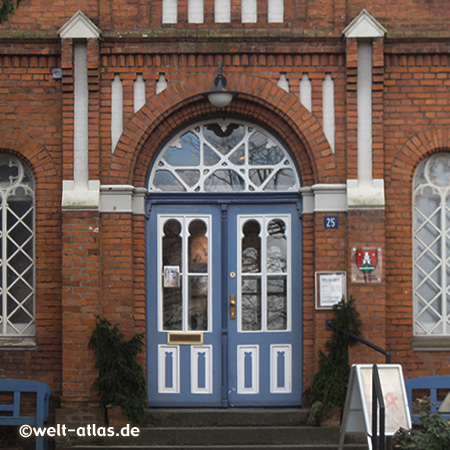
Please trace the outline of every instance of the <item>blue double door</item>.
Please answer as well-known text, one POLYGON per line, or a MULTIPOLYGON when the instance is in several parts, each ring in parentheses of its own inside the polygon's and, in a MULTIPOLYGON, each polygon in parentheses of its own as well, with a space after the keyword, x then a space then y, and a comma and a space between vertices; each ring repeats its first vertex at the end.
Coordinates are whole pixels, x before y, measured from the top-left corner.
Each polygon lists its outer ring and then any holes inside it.
POLYGON ((181 407, 274 406, 301 405, 302 377, 302 311, 301 224, 296 203, 238 204, 217 203, 201 205, 153 205, 148 222, 147 239, 147 349, 148 399, 151 406, 181 407))

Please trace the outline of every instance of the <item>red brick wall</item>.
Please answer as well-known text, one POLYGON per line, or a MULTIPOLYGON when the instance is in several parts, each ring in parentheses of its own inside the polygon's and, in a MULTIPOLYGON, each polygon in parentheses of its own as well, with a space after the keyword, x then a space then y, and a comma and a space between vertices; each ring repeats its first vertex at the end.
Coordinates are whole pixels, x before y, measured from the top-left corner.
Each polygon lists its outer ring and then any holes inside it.
MULTIPOLYGON (((447 28, 450 20, 450 14, 446 0, 424 0, 420 1, 398 0, 393 4, 391 0, 324 0, 319 3, 313 0, 285 0, 285 20, 283 24, 267 23, 267 0, 260 1, 258 3, 258 28, 284 32, 307 33, 322 35, 329 33, 340 34, 344 27, 364 9, 371 14, 392 33, 402 33, 412 30, 436 33, 447 28)), ((187 0, 178 0, 178 24, 161 24, 162 10, 162 1, 152 2, 145 0, 114 0, 110 1, 66 0, 59 2, 53 2, 50 9, 47 0, 25 0, 8 22, 2 25, 1 29, 14 30, 20 27, 29 31, 56 31, 80 9, 88 15, 95 24, 104 30, 124 30, 135 31, 140 29, 151 30, 189 29, 195 33, 210 32, 210 27, 214 22, 214 4, 212 0, 205 0, 205 24, 187 24, 187 0)), ((255 24, 241 24, 241 15, 240 0, 231 0, 231 24, 221 24, 219 28, 230 28, 253 29, 255 24)))
MULTIPOLYGON (((285 0, 285 24, 266 24, 265 3, 259 3, 258 24, 241 25, 238 1, 232 0, 232 24, 213 25, 213 1, 205 1, 205 25, 186 24, 186 2, 180 1, 179 24, 161 26, 161 2, 115 0, 111 2, 65 1, 53 3, 51 9, 45 0, 25 0, 8 22, 0 26, 0 149, 21 156, 32 168, 36 181, 36 283, 37 350, 0 352, 0 376, 36 377, 49 383, 57 395, 63 390, 62 404, 70 410, 75 402, 87 406, 97 398, 88 390, 95 374, 87 343, 98 313, 120 322, 126 335, 145 331, 145 217, 128 214, 68 211, 61 213, 61 181, 73 178, 73 41, 58 39, 57 31, 80 8, 104 32, 102 41, 88 41, 90 179, 100 179, 103 184, 119 183, 145 186, 149 166, 162 143, 180 127, 217 113, 200 94, 210 89, 221 57, 230 88, 241 93, 225 112, 256 122, 273 130, 293 151, 305 186, 321 183, 342 183, 357 176, 356 40, 344 41, 341 30, 365 7, 388 31, 387 38, 374 40, 374 178, 385 178, 386 210, 339 213, 339 230, 323 230, 323 213, 303 217, 304 379, 307 387, 317 366, 317 353, 329 336, 324 324, 331 312, 315 311, 315 271, 348 271, 348 293, 355 297, 364 322, 364 337, 392 351, 392 361, 403 364, 407 375, 437 374, 448 361, 448 352, 417 352, 412 349, 412 320, 411 183, 415 168, 426 155, 449 148, 450 75, 447 37, 450 14, 445 1, 399 0, 392 9, 388 0, 322 2, 285 0), (381 247, 384 269, 383 283, 366 285, 350 282, 352 248, 358 246, 381 247), (333 155, 322 132, 322 80, 330 72, 335 84, 336 151, 333 155), (119 73, 124 85, 124 134, 111 156, 111 80, 119 73), (144 76, 149 101, 139 113, 133 113, 133 83, 138 73, 144 76), (302 74, 308 73, 313 86, 312 115, 298 102, 302 74), (156 81, 163 72, 170 86, 160 95, 154 97, 156 81), (281 73, 285 73, 290 87, 290 94, 275 86, 281 73), (63 68, 63 81, 53 80, 53 67, 63 68), (427 31, 429 39, 414 39, 427 31)), ((352 352, 352 362, 384 360, 376 354, 357 345, 352 352)))
POLYGON ((30 378, 35 376, 54 387, 58 393, 60 389, 61 371, 61 217, 60 209, 61 197, 60 187, 61 177, 60 167, 61 159, 59 151, 61 130, 60 113, 61 88, 51 75, 51 68, 59 65, 58 47, 49 42, 44 52, 38 45, 24 43, 20 50, 8 44, 3 47, 0 59, 0 151, 16 155, 32 170, 35 181, 35 242, 36 316, 36 350, 6 350, 0 352, 0 377, 30 378))
POLYGON ((63 214, 63 246, 62 250, 63 258, 62 263, 63 285, 62 305, 63 309, 62 320, 63 329, 62 340, 63 357, 62 361, 63 379, 63 401, 84 402, 91 397, 90 388, 97 374, 93 367, 94 361, 92 352, 88 350, 88 342, 95 325, 95 315, 102 315, 101 300, 101 269, 102 265, 100 243, 100 219, 97 212, 80 212, 68 211, 63 214))
POLYGON ((450 70, 448 66, 448 57, 440 46, 423 45, 423 53, 412 53, 412 43, 405 45, 389 45, 386 59, 385 92, 385 150, 386 204, 386 280, 388 288, 386 298, 387 307, 386 324, 387 340, 393 352, 393 359, 402 363, 407 376, 416 375, 445 374, 445 367, 448 363, 448 352, 412 351, 413 332, 412 327, 412 184, 414 172, 418 164, 427 156, 438 151, 448 151, 450 147, 448 135, 450 96, 448 88, 450 81, 450 70))

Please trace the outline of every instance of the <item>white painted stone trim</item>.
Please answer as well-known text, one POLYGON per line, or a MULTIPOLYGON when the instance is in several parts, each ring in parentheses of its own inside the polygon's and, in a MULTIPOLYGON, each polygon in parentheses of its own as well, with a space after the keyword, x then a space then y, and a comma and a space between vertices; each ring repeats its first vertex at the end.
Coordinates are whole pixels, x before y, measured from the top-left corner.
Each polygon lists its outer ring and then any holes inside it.
POLYGON ((132 198, 132 202, 133 214, 138 215, 143 215, 146 213, 145 208, 146 200, 148 193, 147 189, 145 188, 134 188, 134 190, 132 198))
POLYGON ((369 41, 359 41, 357 52, 358 57, 357 74, 357 158, 358 178, 361 182, 370 183, 372 179, 373 163, 372 152, 372 43, 369 41))
POLYGON ((302 187, 299 191, 302 197, 303 214, 313 214, 314 212, 314 194, 312 190, 312 187, 308 186, 304 187, 302 187))
POLYGON ((146 84, 142 74, 138 74, 136 79, 133 85, 133 99, 134 111, 135 113, 141 109, 144 105, 146 101, 146 84))
POLYGON ((282 23, 284 19, 284 0, 268 0, 268 23, 282 23))
POLYGON ((158 81, 156 83, 156 94, 158 94, 165 90, 167 88, 168 84, 167 79, 166 81, 165 75, 164 73, 160 73, 158 81))
POLYGON ((257 21, 257 4, 256 0, 241 0, 241 19, 242 23, 256 23, 257 21))
POLYGON ((301 188, 300 191, 303 201, 303 214, 311 214, 317 212, 347 212, 347 184, 317 184, 315 185, 301 188))
POLYGON ((132 213, 136 215, 141 215, 145 214, 145 201, 147 194, 147 190, 144 188, 136 188, 131 185, 102 185, 100 188, 100 213, 132 213))
POLYGON ((76 39, 84 41, 75 41, 74 46, 74 108, 73 173, 73 180, 64 180, 62 188, 62 210, 98 210, 100 201, 100 182, 96 180, 89 180, 89 150, 88 146, 89 130, 88 114, 89 110, 89 96, 87 76, 87 43, 84 39, 100 39, 101 31, 82 11, 78 11, 58 32, 61 39, 76 39))
POLYGON ((217 23, 229 23, 231 20, 231 4, 230 0, 215 0, 214 5, 214 21, 217 23))
POLYGON ((112 151, 113 153, 118 142, 123 131, 123 83, 118 74, 116 74, 112 82, 111 87, 111 137, 112 151))
POLYGON ((388 31, 365 10, 360 13, 343 31, 345 38, 358 38, 358 89, 357 93, 358 109, 358 162, 358 179, 347 180, 347 209, 385 209, 384 179, 373 179, 372 117, 372 43, 371 39, 383 37, 388 31))
POLYGON ((86 39, 93 38, 98 39, 101 35, 101 31, 80 9, 69 21, 60 28, 58 32, 59 36, 63 39, 69 38, 76 39, 86 39))
POLYGON ((72 180, 63 180, 62 205, 62 210, 98 210, 100 202, 100 182, 97 180, 90 180, 85 184, 77 184, 72 180))
POLYGON ((326 136, 333 154, 335 153, 335 113, 334 90, 334 82, 330 74, 326 74, 326 76, 323 82, 322 89, 323 115, 323 128, 325 136, 326 136))
POLYGON ((384 183, 384 179, 375 179, 367 181, 362 181, 354 179, 349 179, 347 182, 347 203, 348 209, 384 209, 385 205, 384 183))
POLYGON ((74 43, 74 108, 73 163, 73 178, 76 186, 81 185, 86 186, 89 178, 88 169, 88 151, 89 131, 88 127, 89 111, 89 98, 87 68, 87 43, 84 41, 74 43))
POLYGON ((311 187, 314 194, 315 200, 314 212, 340 212, 347 211, 347 205, 346 184, 317 184, 311 187))
POLYGON ((289 81, 288 81, 285 73, 280 73, 280 77, 277 84, 278 86, 279 87, 283 89, 287 92, 289 92, 289 81))
POLYGON ((364 9, 363 9, 357 17, 351 21, 349 25, 343 30, 343 34, 344 34, 346 38, 371 38, 382 37, 388 32, 385 28, 364 9))
POLYGON ((162 23, 177 23, 177 0, 163 0, 162 3, 162 23))
POLYGON ((308 74, 304 73, 300 82, 300 101, 310 113, 312 110, 312 84, 309 78, 308 74))
MULTIPOLYGON (((348 208, 347 190, 349 185, 354 188, 352 182, 356 182, 359 180, 348 180, 347 184, 318 184, 311 186, 302 187, 299 191, 303 200, 303 214, 311 214, 315 212, 346 212, 348 208)), ((137 188, 131 185, 101 185, 99 189, 100 191, 100 212, 105 213, 130 213, 138 215, 145 214, 145 203, 148 192, 146 188, 142 187, 137 188)), ((364 186, 362 194, 373 199, 380 198, 375 195, 383 184, 383 180, 374 180, 374 187, 369 187, 364 186)), ((356 197, 349 203, 353 206, 359 204, 356 197)), ((359 191, 352 190, 352 194, 358 194, 359 191)), ((374 204, 372 200, 372 204, 378 205, 379 202, 374 204)), ((384 198, 384 194, 380 197, 384 198)))
POLYGON ((204 21, 204 4, 203 0, 188 0, 188 22, 191 23, 203 23, 204 21))

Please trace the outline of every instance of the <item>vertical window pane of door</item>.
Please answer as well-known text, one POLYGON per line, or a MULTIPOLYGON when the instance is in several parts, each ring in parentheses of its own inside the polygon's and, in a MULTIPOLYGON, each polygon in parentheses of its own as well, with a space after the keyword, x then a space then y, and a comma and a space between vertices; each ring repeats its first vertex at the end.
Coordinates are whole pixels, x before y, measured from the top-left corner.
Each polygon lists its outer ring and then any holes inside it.
POLYGON ((269 276, 267 280, 267 330, 285 330, 287 327, 287 280, 286 276, 269 276))
POLYGON ((163 271, 162 275, 163 295, 163 329, 168 330, 182 330, 182 239, 181 235, 182 227, 180 222, 175 219, 170 219, 164 225, 163 232, 162 245, 163 271))
POLYGON ((206 223, 202 220, 194 220, 190 222, 188 230, 189 232, 189 292, 188 296, 189 302, 189 330, 207 330, 208 326, 207 308, 208 300, 208 276, 199 276, 198 274, 208 274, 208 249, 207 228, 206 223))
POLYGON ((161 294, 160 309, 162 329, 169 331, 195 331, 200 330, 207 331, 209 326, 210 279, 209 248, 209 218, 198 218, 186 216, 167 217, 161 216, 159 220, 162 227, 160 240, 161 244, 161 261, 160 265, 161 283, 161 294))
POLYGON ((242 331, 272 331, 287 330, 289 326, 288 320, 289 300, 290 266, 288 250, 289 243, 288 226, 288 219, 265 216, 256 218, 240 217, 241 237, 239 263, 240 261, 241 294, 240 299, 240 327, 242 331))
POLYGON ((261 330, 261 236, 260 238, 261 226, 257 220, 247 220, 242 227, 241 258, 242 286, 241 284, 241 326, 244 331, 261 330), (246 274, 252 274, 251 276, 246 274))
POLYGON ((247 331, 252 331, 261 330, 261 281, 260 277, 250 276, 246 276, 242 278, 241 305, 241 316, 242 330, 247 331))

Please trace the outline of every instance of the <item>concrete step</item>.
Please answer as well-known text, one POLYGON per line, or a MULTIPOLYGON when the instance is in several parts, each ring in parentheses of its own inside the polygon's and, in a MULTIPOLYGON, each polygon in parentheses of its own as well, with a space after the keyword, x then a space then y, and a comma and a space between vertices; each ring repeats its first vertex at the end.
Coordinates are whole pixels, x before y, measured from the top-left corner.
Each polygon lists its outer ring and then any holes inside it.
MULTIPOLYGON (((72 449, 87 450, 156 450, 237 450, 320 450, 338 450, 338 444, 321 444, 293 445, 287 445, 283 444, 275 445, 231 445, 233 446, 223 445, 214 446, 208 445, 199 445, 191 446, 187 445, 177 446, 162 446, 157 444, 141 446, 129 445, 126 446, 122 445, 106 445, 96 444, 94 445, 80 445, 72 447, 72 449)), ((346 443, 343 450, 367 450, 368 448, 366 444, 346 443)))
POLYGON ((309 410, 298 408, 260 408, 220 409, 191 409, 182 408, 178 409, 148 409, 142 426, 151 427, 203 427, 226 426, 244 427, 253 426, 300 426, 305 425, 309 414, 309 410))
MULTIPOLYGON (((291 449, 308 450, 338 450, 340 432, 338 428, 310 427, 305 426, 309 411, 299 408, 245 408, 241 409, 148 409, 139 437, 121 436, 99 438, 84 445, 80 442, 72 448, 77 449, 92 450, 102 448, 106 450, 122 449, 127 450, 195 450, 248 450, 287 450, 291 449)), ((350 440, 345 446, 345 450, 367 450, 366 441, 350 440)))
POLYGON ((338 442, 339 438, 339 430, 335 428, 303 427, 294 427, 290 426, 280 427, 267 426, 263 427, 186 427, 142 428, 139 438, 123 437, 105 438, 105 443, 110 443, 116 445, 130 445, 135 439, 144 444, 156 443, 167 446, 182 445, 196 446, 206 444, 211 445, 254 445, 301 444, 326 444, 338 442))
MULTIPOLYGON (((337 450, 339 439, 339 429, 335 428, 309 427, 220 427, 200 428, 196 427, 180 428, 167 427, 163 428, 142 428, 139 437, 120 437, 106 438, 95 445, 80 445, 73 447, 87 450, 101 447, 110 450, 116 449, 143 450, 157 449, 161 450, 200 449, 228 450, 235 449, 256 449, 279 450, 286 449, 337 450)), ((353 442, 345 444, 345 450, 367 450, 365 442, 353 442)))

